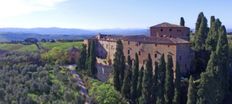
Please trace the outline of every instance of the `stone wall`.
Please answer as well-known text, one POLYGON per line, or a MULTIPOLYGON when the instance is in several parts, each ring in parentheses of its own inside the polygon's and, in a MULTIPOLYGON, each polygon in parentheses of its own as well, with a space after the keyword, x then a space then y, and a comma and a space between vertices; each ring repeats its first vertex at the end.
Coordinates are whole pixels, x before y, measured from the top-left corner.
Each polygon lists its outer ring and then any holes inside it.
POLYGON ((189 32, 190 34, 190 29, 186 27, 151 27, 150 30, 150 35, 153 37, 171 37, 178 38, 176 37, 181 38, 187 40, 189 40, 189 34, 190 36, 189 32))
POLYGON ((107 65, 97 64, 96 67, 98 71, 97 76, 98 79, 104 82, 108 80, 112 72, 112 66, 107 65))
POLYGON ((115 41, 99 40, 97 44, 97 53, 100 57, 97 58, 97 63, 100 64, 106 65, 110 65, 113 63, 114 55, 115 51, 116 53, 116 41, 115 41))
POLYGON ((177 47, 177 51, 176 55, 177 59, 176 61, 179 63, 182 75, 183 74, 187 74, 195 69, 192 67, 191 66, 194 55, 194 53, 191 48, 190 45, 191 44, 178 44, 177 47))
MULTIPOLYGON (((123 45, 124 49, 124 53, 126 60, 129 54, 133 61, 135 58, 135 53, 138 53, 139 57, 139 65, 140 67, 145 64, 147 58, 149 53, 151 54, 151 57, 153 61, 153 66, 155 69, 155 62, 159 62, 159 60, 162 54, 166 55, 165 56, 165 60, 167 60, 167 55, 172 55, 173 60, 174 70, 175 72, 176 66, 176 62, 178 62, 180 66, 181 70, 181 72, 183 75, 187 74, 192 70, 191 66, 192 56, 193 58, 193 53, 190 47, 190 44, 162 44, 146 43, 142 43, 134 41, 130 41, 122 40, 123 45)), ((114 55, 116 51, 116 41, 102 40, 98 40, 97 47, 97 54, 103 54, 102 57, 97 57, 97 64, 104 66, 111 66, 113 63, 114 55)))
MULTIPOLYGON (((130 55, 132 59, 135 59, 135 53, 138 53, 139 57, 139 61, 140 67, 145 64, 146 61, 148 57, 148 54, 150 54, 154 65, 153 64, 153 68, 155 68, 155 62, 159 62, 160 57, 161 57, 163 53, 165 57, 165 60, 167 60, 167 55, 172 55, 173 61, 175 64, 176 57, 175 54, 176 56, 176 45, 172 44, 161 44, 145 43, 141 43, 132 41, 128 42, 129 41, 123 41, 124 49, 124 54, 126 58, 129 54, 130 55), (129 53, 128 52, 129 50, 129 53)), ((175 70, 175 65, 174 63, 174 68, 175 70)))

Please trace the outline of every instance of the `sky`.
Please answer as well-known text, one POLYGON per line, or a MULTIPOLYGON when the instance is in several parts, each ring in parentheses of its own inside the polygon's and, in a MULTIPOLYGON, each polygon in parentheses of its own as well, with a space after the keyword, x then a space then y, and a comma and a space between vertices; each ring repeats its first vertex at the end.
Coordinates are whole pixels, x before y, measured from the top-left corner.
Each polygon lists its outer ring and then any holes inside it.
POLYGON ((175 24, 179 24, 180 17, 184 17, 185 21, 185 25, 191 28, 194 28, 197 17, 200 12, 204 12, 205 15, 208 19, 213 15, 221 20, 223 24, 228 28, 232 28, 232 1, 230 0, 0 0, 0 27, 19 27, 23 28, 46 27, 56 27, 69 28, 92 29, 106 29, 121 28, 119 29, 141 28, 145 29, 149 27, 163 22, 167 22, 175 24))

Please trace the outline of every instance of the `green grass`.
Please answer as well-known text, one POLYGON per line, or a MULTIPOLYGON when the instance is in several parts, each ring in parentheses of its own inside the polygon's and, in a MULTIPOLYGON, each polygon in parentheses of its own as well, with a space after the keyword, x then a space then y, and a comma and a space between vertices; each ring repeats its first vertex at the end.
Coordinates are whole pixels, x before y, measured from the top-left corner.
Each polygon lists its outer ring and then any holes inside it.
POLYGON ((81 47, 82 42, 56 42, 54 43, 40 43, 43 48, 50 49, 55 48, 53 47, 58 47, 65 50, 70 48, 74 46, 77 47, 81 47))
POLYGON ((17 44, 13 44, 3 43, 1 45, 0 43, 0 48, 1 50, 12 51, 27 52, 33 52, 38 50, 36 46, 34 44, 30 45, 17 44))
MULTIPOLYGON (((25 52, 33 52, 38 51, 38 49, 35 44, 27 45, 19 44, 19 43, 17 44, 3 43, 1 44, 0 45, 0 50, 12 51, 25 52)), ((49 43, 39 43, 42 47, 47 49, 51 49, 55 47, 61 48, 62 50, 66 50, 74 46, 78 48, 81 47, 82 42, 59 42, 51 43, 47 42, 49 43)))

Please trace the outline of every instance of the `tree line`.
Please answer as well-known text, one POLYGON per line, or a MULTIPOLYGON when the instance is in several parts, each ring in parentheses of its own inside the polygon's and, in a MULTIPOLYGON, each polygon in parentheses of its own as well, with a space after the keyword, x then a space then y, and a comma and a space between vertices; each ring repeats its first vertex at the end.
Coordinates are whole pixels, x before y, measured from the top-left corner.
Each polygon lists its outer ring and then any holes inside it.
POLYGON ((89 75, 94 78, 96 78, 97 71, 96 64, 96 42, 95 40, 92 40, 88 41, 88 48, 87 46, 83 44, 82 47, 80 54, 80 57, 78 61, 77 66, 78 69, 86 71, 88 74, 89 75))
POLYGON ((207 22, 207 20, 202 11, 199 15, 197 20, 195 33, 193 37, 192 47, 195 51, 196 56, 195 58, 196 62, 195 64, 196 68, 195 70, 200 74, 198 74, 200 78, 198 79, 199 83, 192 83, 191 85, 192 87, 188 90, 192 93, 188 95, 192 97, 191 98, 189 104, 218 104, 225 103, 225 101, 230 92, 229 91, 229 77, 230 75, 229 70, 232 70, 227 66, 229 65, 228 58, 229 56, 227 34, 225 26, 221 23, 219 19, 215 19, 215 17, 211 15, 210 26, 211 27, 208 27, 207 22))

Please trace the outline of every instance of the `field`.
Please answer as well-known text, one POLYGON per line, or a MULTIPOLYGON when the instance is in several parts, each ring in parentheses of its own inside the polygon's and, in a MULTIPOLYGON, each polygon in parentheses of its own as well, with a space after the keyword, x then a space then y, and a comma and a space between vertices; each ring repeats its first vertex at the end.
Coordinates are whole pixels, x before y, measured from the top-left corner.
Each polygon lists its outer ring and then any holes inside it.
POLYGON ((27 52, 33 52, 38 50, 36 46, 36 45, 33 44, 31 45, 15 44, 5 43, 1 43, 3 44, 0 44, 0 50, 8 51, 12 51, 27 52))
POLYGON ((74 46, 77 47, 81 47, 82 42, 56 42, 54 43, 40 43, 40 44, 43 48, 50 49, 55 48, 53 47, 58 47, 64 50, 68 49, 69 48, 74 46))
MULTIPOLYGON (((27 45, 20 44, 18 43, 19 44, 7 43, 4 43, 0 44, 0 50, 9 51, 27 52, 33 52, 38 51, 38 49, 35 44, 27 45)), ((64 50, 68 49, 69 48, 74 46, 76 47, 80 47, 82 43, 83 42, 57 42, 51 43, 48 42, 44 43, 39 43, 41 47, 45 48, 46 49, 51 49, 55 47, 58 47, 64 50)))

